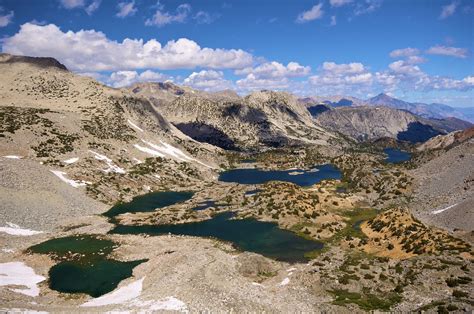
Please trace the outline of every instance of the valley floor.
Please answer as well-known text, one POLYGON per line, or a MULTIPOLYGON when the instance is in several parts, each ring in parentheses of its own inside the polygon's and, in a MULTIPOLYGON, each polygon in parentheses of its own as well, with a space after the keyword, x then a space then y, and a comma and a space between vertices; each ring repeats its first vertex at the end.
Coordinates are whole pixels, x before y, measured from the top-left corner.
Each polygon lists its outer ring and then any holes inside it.
MULTIPOLYGON (((434 215, 420 209, 416 215, 425 223, 443 227, 463 229, 462 237, 467 243, 453 237, 444 231, 422 224, 401 208, 402 199, 396 191, 401 188, 404 194, 411 193, 407 171, 397 166, 384 165, 376 154, 356 153, 332 161, 345 173, 343 181, 324 181, 308 188, 301 188, 293 184, 272 182, 261 185, 256 197, 244 195, 256 187, 223 182, 205 183, 188 202, 163 208, 159 212, 128 214, 117 217, 123 224, 178 223, 207 219, 217 212, 237 210, 239 218, 250 217, 273 222, 302 236, 322 241, 325 247, 308 262, 292 264, 276 261, 254 253, 239 251, 230 244, 214 239, 174 235, 149 236, 106 234, 115 226, 102 214, 111 207, 88 197, 82 187, 76 188, 63 182, 45 166, 28 159, 0 158, 0 193, 2 201, 0 223, 0 311, 88 312, 93 311, 216 311, 301 312, 327 311, 342 313, 382 310, 408 311, 445 308, 472 311, 473 292, 472 277, 472 239, 469 235, 472 216, 469 194, 454 207, 434 215), (122 281, 114 291, 94 299, 84 294, 65 294, 49 289, 48 271, 56 262, 51 256, 26 252, 28 248, 45 240, 77 234, 102 234, 117 244, 111 256, 118 261, 148 260, 133 269, 133 276, 122 281), (189 208, 209 197, 226 206, 189 214, 189 208), (372 176, 365 175, 360 187, 352 183, 368 170, 357 165, 370 165, 372 161, 378 171, 372 176), (21 278, 7 269, 34 272, 30 279, 21 278), (453 220, 451 212, 464 209, 468 213, 453 220), (374 208, 396 208, 379 214, 374 208), (317 216, 310 217, 310 208, 317 209, 317 216), (427 238, 413 237, 410 229, 427 238)), ((414 191, 415 197, 428 197, 430 189, 414 191)), ((273 155, 277 168, 283 155, 273 155)), ((445 206, 446 202, 440 201, 433 211, 445 206)), ((258 157, 257 165, 265 167, 258 157)))

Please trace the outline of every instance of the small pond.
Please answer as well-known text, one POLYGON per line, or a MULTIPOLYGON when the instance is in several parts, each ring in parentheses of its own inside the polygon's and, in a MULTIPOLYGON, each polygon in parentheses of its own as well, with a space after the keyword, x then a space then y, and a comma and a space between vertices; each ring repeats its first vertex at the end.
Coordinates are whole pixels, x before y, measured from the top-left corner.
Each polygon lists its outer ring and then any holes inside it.
POLYGON ((135 197, 131 202, 125 203, 120 203, 112 207, 110 210, 103 214, 105 216, 111 218, 124 213, 147 212, 153 211, 156 209, 161 208, 172 205, 177 203, 186 201, 192 198, 193 194, 192 192, 182 192, 164 191, 159 192, 154 192, 139 196, 135 197))
POLYGON ((116 246, 114 242, 92 235, 81 235, 53 239, 43 242, 28 249, 29 252, 49 255, 55 260, 59 262, 49 270, 49 287, 53 290, 66 293, 84 293, 94 297, 98 297, 114 290, 118 285, 120 281, 132 276, 133 268, 147 260, 140 260, 124 262, 111 259, 107 257, 116 246))
POLYGON ((404 162, 410 160, 411 156, 411 153, 404 151, 402 151, 396 148, 387 148, 383 150, 387 157, 384 161, 388 163, 393 163, 395 164, 404 162))
POLYGON ((302 170, 298 169, 286 170, 264 170, 256 168, 248 169, 250 168, 234 169, 222 172, 219 177, 219 180, 225 182, 234 182, 244 184, 261 184, 270 181, 282 181, 291 182, 301 186, 310 186, 326 179, 341 179, 341 172, 334 166, 330 164, 318 166, 310 170, 302 170))

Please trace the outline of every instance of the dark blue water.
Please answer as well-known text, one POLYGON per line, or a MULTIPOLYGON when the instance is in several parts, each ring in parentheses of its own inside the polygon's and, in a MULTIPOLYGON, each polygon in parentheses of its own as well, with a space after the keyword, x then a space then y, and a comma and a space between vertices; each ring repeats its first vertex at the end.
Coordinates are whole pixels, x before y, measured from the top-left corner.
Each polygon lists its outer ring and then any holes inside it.
POLYGON ((399 150, 400 149, 392 148, 387 148, 383 150, 385 151, 384 152, 387 156, 388 157, 384 160, 388 163, 393 163, 395 164, 404 162, 410 160, 411 156, 411 153, 399 150))
POLYGON ((47 254, 57 261, 58 263, 49 270, 49 287, 53 290, 68 293, 86 293, 93 297, 97 297, 114 290, 122 280, 132 276, 133 268, 147 260, 139 260, 123 262, 108 258, 108 256, 117 245, 112 241, 93 235, 78 235, 49 240, 28 248, 29 252, 41 254, 47 254))
POLYGON ((190 192, 181 192, 166 191, 162 192, 154 192, 139 196, 135 197, 131 202, 118 204, 112 207, 110 210, 103 214, 104 215, 110 218, 112 218, 120 214, 127 213, 144 212, 148 212, 156 210, 154 209, 162 208, 168 206, 191 199, 194 193, 190 192))
POLYGON ((309 260, 304 254, 312 251, 321 249, 324 245, 319 242, 305 239, 296 235, 292 232, 284 230, 278 228, 277 224, 268 222, 263 222, 253 219, 231 219, 235 213, 227 212, 221 214, 215 215, 212 219, 199 222, 170 225, 148 225, 132 226, 118 225, 109 233, 126 234, 138 234, 161 235, 169 233, 179 235, 184 235, 215 238, 233 243, 238 249, 257 253, 273 259, 288 262, 305 262, 309 260))
POLYGON ((290 170, 272 170, 270 171, 258 169, 234 169, 223 172, 219 175, 219 180, 225 182, 234 182, 244 184, 261 184, 270 181, 282 181, 291 182, 301 186, 310 186, 326 179, 341 179, 341 173, 335 166, 328 164, 315 167, 316 171, 312 172, 311 170, 307 171, 298 169, 290 170), (302 172, 302 174, 294 175, 289 174, 295 172, 302 172))

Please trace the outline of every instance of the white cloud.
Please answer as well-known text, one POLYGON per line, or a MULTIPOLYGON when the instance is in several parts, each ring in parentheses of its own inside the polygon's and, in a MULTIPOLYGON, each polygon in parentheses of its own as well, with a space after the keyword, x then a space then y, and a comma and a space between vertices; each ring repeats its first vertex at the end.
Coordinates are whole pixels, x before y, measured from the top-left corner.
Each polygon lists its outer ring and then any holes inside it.
POLYGON ((64 8, 69 9, 80 8, 85 6, 85 4, 84 0, 60 0, 60 3, 64 8))
POLYGON ((252 55, 240 49, 222 49, 202 48, 194 41, 184 38, 167 42, 163 47, 155 38, 145 42, 141 39, 131 39, 127 38, 120 42, 108 39, 104 33, 93 30, 86 30, 62 32, 56 25, 52 24, 43 26, 26 23, 21 26, 19 32, 12 36, 4 39, 2 50, 7 53, 22 55, 49 57, 55 58, 72 70, 84 72, 125 70, 150 68, 163 69, 192 69, 198 67, 217 69, 229 68, 236 69, 249 66, 254 60, 252 55))
POLYGON ((117 17, 124 18, 128 16, 132 16, 137 12, 137 8, 135 8, 135 1, 130 1, 132 2, 121 2, 117 5, 118 11, 116 15, 117 17))
POLYGON ((217 14, 211 14, 207 12, 204 11, 200 11, 196 13, 193 18, 199 24, 210 24, 216 20, 220 16, 217 14))
POLYGON ((203 90, 208 91, 218 91, 227 89, 231 89, 233 86, 232 82, 224 78, 224 73, 221 71, 207 70, 203 70, 199 72, 194 72, 186 78, 183 82, 184 85, 190 86, 194 88, 203 90))
POLYGON ((135 71, 121 71, 113 72, 110 76, 106 81, 109 85, 117 88, 127 86, 137 82, 151 82, 149 81, 160 82, 170 80, 172 80, 172 77, 156 72, 149 70, 147 70, 139 74, 139 73, 135 71))
POLYGON ((394 58, 405 57, 414 56, 419 54, 420 53, 419 49, 413 48, 407 47, 409 48, 398 49, 394 50, 391 52, 390 53, 390 57, 394 58))
POLYGON ((280 63, 276 62, 268 62, 260 65, 254 68, 250 67, 234 71, 236 75, 246 75, 253 74, 255 78, 260 79, 278 78, 287 77, 299 77, 308 75, 312 69, 308 66, 302 66, 296 62, 289 62, 286 66, 280 63))
POLYGON ((311 76, 308 80, 311 85, 318 90, 319 93, 334 93, 339 94, 368 92, 373 80, 373 76, 363 64, 355 62, 346 64, 337 64, 333 62, 324 62, 320 68, 317 75, 311 76))
POLYGON ((458 1, 453 1, 453 2, 449 4, 442 7, 442 9, 441 13, 439 17, 440 19, 444 19, 454 14, 459 4, 458 1))
POLYGON ((323 3, 319 3, 319 4, 313 6, 310 10, 306 11, 303 12, 299 14, 296 20, 297 23, 303 23, 318 19, 322 17, 324 12, 322 9, 323 3))
POLYGON ((360 1, 357 5, 354 11, 355 16, 371 13, 380 8, 382 4, 382 0, 367 0, 363 1, 360 1))
POLYGON ((366 67, 361 63, 338 64, 337 64, 333 62, 324 62, 322 66, 322 69, 327 73, 331 75, 338 75, 357 74, 362 73, 366 71, 366 67))
POLYGON ((99 7, 101 3, 101 0, 93 0, 85 9, 85 10, 88 15, 92 15, 99 7))
POLYGON ((248 91, 265 89, 280 90, 284 89, 288 89, 290 82, 287 77, 280 78, 276 78, 264 79, 258 78, 253 74, 251 73, 244 78, 236 81, 238 88, 242 91, 248 91))
POLYGON ((336 16, 331 16, 331 19, 330 26, 335 26, 337 23, 336 16))
POLYGON ((14 15, 14 13, 13 11, 9 11, 11 12, 5 15, 0 15, 0 27, 5 27, 11 23, 13 19, 14 15))
POLYGON ((420 67, 403 60, 399 60, 389 64, 389 70, 376 73, 376 81, 387 89, 392 91, 397 89, 421 91, 444 90, 451 90, 466 91, 472 89, 474 85, 470 76, 463 79, 456 79, 448 77, 436 76, 432 76, 422 71, 420 67))
POLYGON ((354 0, 331 0, 329 1, 331 5, 331 6, 335 7, 339 7, 350 3, 354 0))
POLYGON ((156 26, 160 27, 164 26, 168 24, 177 23, 184 23, 187 19, 191 11, 191 6, 188 4, 182 4, 177 7, 175 15, 168 12, 164 12, 162 7, 159 7, 151 19, 147 19, 145 22, 145 25, 150 26, 156 26))
POLYGON ((389 64, 389 69, 393 71, 394 73, 399 74, 413 76, 420 76, 424 75, 424 74, 418 66, 412 64, 406 63, 408 62, 401 60, 399 60, 389 64))
POLYGON ((431 47, 425 52, 429 54, 450 56, 461 58, 466 58, 468 53, 468 49, 464 48, 460 48, 452 47, 438 45, 436 46, 431 47))

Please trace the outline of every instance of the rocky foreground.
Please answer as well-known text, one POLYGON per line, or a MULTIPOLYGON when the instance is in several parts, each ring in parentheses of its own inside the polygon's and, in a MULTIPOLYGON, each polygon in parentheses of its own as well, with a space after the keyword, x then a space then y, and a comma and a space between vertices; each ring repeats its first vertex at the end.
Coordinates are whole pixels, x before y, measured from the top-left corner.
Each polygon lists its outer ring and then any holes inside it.
POLYGON ((138 86, 121 90, 108 88, 88 78, 77 77, 53 59, 34 59, 1 55, 0 66, 2 73, 0 88, 0 247, 0 310, 9 312, 200 311, 336 312, 391 311, 473 311, 472 261, 474 145, 471 132, 437 137, 421 146, 389 140, 359 143, 344 135, 323 129, 290 94, 263 91, 244 98, 228 93, 214 95, 166 84, 138 86), (204 221, 229 210, 236 213, 235 219, 253 219, 272 223, 307 240, 321 242, 323 249, 307 253, 303 262, 288 263, 240 250, 229 243, 213 239, 180 235, 116 234, 108 233, 118 224, 129 226, 175 224, 204 221), (68 236, 91 236, 112 241, 114 246, 107 258, 119 261, 140 261, 131 274, 108 293, 95 297, 82 293, 61 293, 51 287, 50 271, 56 264, 85 258, 72 249, 63 255, 33 253, 29 248, 48 240, 68 236), (327 162, 341 170, 341 179, 325 180, 304 188, 294 183, 274 181, 252 185, 218 181, 218 175, 225 169, 248 167, 252 168, 288 170, 293 177, 327 162), (153 191, 193 191, 190 199, 149 212, 124 213, 111 218, 104 215, 113 205, 153 191), (382 150, 388 145, 408 149, 413 155, 409 162, 397 164, 386 163, 382 150), (192 209, 211 199, 215 204, 199 211, 192 209), (207 141, 209 133, 221 136, 217 142, 207 141), (206 126, 194 124, 207 118, 206 126))

